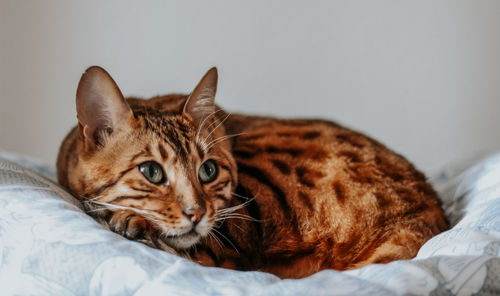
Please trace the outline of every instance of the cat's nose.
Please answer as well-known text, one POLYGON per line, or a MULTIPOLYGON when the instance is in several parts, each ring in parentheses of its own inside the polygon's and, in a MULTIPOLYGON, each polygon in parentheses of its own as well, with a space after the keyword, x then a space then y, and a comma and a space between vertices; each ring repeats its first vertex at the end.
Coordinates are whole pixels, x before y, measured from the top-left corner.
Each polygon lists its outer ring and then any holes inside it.
POLYGON ((205 213, 206 211, 204 207, 188 207, 184 209, 183 212, 194 224, 197 224, 201 219, 205 213))

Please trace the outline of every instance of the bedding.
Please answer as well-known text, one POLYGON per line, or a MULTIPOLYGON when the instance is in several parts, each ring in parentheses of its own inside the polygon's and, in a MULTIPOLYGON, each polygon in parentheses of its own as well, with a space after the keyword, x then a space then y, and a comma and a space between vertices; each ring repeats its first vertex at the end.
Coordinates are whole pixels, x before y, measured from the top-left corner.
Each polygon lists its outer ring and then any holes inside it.
POLYGON ((273 275, 261 272, 244 272, 201 266, 184 259, 124 238, 104 228, 83 212, 74 198, 56 184, 54 169, 50 166, 12 154, 0 153, 0 295, 258 295, 394 295, 405 294, 428 295, 456 295, 487 294, 500 295, 500 153, 481 160, 467 169, 458 168, 445 170, 431 180, 440 195, 452 228, 429 240, 412 260, 370 265, 360 269, 348 271, 325 270, 300 280, 282 280, 273 275))

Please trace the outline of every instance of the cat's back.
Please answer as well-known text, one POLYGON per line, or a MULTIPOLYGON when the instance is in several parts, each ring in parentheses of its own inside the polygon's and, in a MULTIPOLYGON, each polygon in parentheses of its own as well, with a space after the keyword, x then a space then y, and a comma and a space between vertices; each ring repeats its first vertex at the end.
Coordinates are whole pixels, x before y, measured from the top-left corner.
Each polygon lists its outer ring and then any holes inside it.
POLYGON ((229 133, 241 133, 233 142, 233 153, 240 167, 251 167, 260 168, 263 174, 269 175, 278 180, 288 182, 282 188, 292 187, 297 192, 313 192, 317 191, 331 193, 328 198, 338 204, 348 203, 365 199, 372 199, 374 203, 362 206, 375 206, 379 210, 390 206, 397 207, 391 200, 406 201, 413 204, 428 200, 438 204, 437 195, 427 182, 425 176, 420 172, 406 159, 372 138, 329 121, 321 120, 284 120, 262 117, 249 117, 237 115, 228 120, 229 133), (349 192, 356 192, 356 199, 350 197, 349 192), (366 198, 360 195, 368 194, 371 198, 366 198), (230 125, 238 126, 235 131, 230 125))
MULTIPOLYGON (((283 175, 299 177, 302 170, 296 168, 302 165, 320 168, 325 171, 335 172, 336 175, 345 174, 350 183, 358 183, 367 186, 388 185, 393 188, 397 184, 411 187, 426 194, 435 196, 434 192, 423 175, 406 159, 379 142, 361 133, 351 130, 331 121, 315 119, 278 119, 270 117, 262 117, 248 116, 236 114, 230 116, 225 124, 228 134, 240 134, 233 140, 233 153, 240 163, 267 164, 271 163, 275 166, 269 169, 275 169, 283 175), (289 168, 278 164, 287 163, 289 168)), ((318 185, 310 184, 325 177, 318 173, 318 177, 308 182, 301 178, 296 178, 297 184, 312 188, 318 185)))
POLYGON ((272 249, 271 257, 291 251, 302 253, 324 253, 318 257, 330 258, 330 261, 318 262, 317 268, 349 269, 369 263, 412 258, 425 241, 434 235, 446 229, 447 223, 436 194, 423 175, 404 158, 373 139, 332 122, 321 120, 282 120, 271 118, 233 115, 226 124, 227 133, 242 133, 233 141, 233 153, 238 164, 240 184, 255 197, 260 207, 261 221, 273 221, 262 223, 264 249, 272 249), (285 231, 276 232, 276 227, 289 228, 285 231))

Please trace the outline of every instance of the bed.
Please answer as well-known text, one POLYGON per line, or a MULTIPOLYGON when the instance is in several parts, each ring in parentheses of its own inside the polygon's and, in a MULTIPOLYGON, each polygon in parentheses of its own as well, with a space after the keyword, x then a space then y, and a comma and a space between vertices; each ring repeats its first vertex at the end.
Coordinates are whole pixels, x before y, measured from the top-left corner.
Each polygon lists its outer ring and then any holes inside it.
POLYGON ((489 294, 500 295, 500 153, 475 162, 467 168, 463 165, 448 167, 431 179, 441 198, 452 228, 428 241, 421 249, 415 259, 382 265, 376 264, 345 272, 326 270, 300 280, 282 280, 273 275, 261 272, 245 272, 201 266, 184 259, 124 238, 107 230, 85 214, 73 198, 55 183, 54 167, 16 155, 0 152, 0 294, 5 295, 395 295, 404 294, 427 295, 454 295, 489 294))

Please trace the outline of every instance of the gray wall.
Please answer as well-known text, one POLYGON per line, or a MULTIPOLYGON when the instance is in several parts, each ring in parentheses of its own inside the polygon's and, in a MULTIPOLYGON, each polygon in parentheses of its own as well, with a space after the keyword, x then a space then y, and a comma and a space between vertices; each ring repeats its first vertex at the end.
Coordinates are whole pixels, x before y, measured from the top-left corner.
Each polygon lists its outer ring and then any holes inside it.
POLYGON ((74 97, 79 77, 86 67, 97 63, 109 70, 126 95, 150 96, 172 92, 188 92, 211 65, 218 65, 220 76, 218 103, 229 110, 289 116, 330 118, 370 134, 406 156, 419 167, 428 171, 439 167, 451 161, 479 153, 500 149, 500 138, 497 131, 500 123, 500 1, 175 1, 0 1, 0 148, 54 161, 60 141, 76 121, 74 97))

